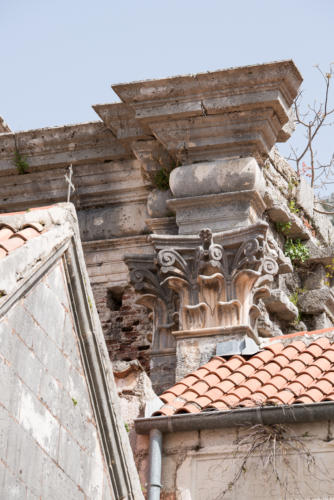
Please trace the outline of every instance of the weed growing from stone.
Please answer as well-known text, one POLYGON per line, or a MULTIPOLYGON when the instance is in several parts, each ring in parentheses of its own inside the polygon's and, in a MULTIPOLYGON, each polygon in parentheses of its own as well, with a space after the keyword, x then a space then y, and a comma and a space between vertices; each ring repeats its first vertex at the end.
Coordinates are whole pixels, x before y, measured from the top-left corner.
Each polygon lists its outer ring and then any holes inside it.
POLYGON ((326 272, 326 277, 327 279, 324 284, 329 287, 331 286, 331 282, 334 277, 334 257, 331 262, 332 263, 325 266, 326 272))
POLYGON ((302 288, 298 288, 293 294, 289 296, 289 300, 297 307, 298 301, 300 295, 306 292, 306 289, 302 288))
POLYGON ((170 171, 167 170, 167 168, 163 167, 157 171, 154 176, 153 182, 155 186, 156 187, 161 190, 168 190, 169 188, 169 179, 170 171))
POLYGON ((306 261, 309 257, 309 249, 302 243, 300 239, 293 240, 291 239, 287 239, 287 240, 284 247, 284 254, 291 259, 292 262, 300 262, 302 263, 306 261))
POLYGON ((299 212, 299 210, 296 205, 296 201, 293 199, 292 198, 289 202, 288 206, 291 213, 298 214, 299 212))
POLYGON ((283 233, 283 234, 287 234, 291 228, 292 227, 292 223, 290 221, 285 223, 281 222, 276 222, 276 227, 277 231, 283 233))
POLYGON ((27 161, 19 152, 20 151, 15 151, 14 156, 14 163, 16 167, 18 172, 20 175, 25 174, 27 174, 29 170, 29 165, 27 161))

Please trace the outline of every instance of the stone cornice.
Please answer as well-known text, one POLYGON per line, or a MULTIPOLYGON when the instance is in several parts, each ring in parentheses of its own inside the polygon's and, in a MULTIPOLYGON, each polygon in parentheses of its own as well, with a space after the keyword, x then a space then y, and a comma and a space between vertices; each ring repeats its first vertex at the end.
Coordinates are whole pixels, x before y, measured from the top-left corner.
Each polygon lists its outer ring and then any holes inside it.
POLYGON ((0 136, 0 175, 11 175, 16 173, 16 167, 13 160, 15 151, 19 152, 22 157, 26 157, 29 165, 29 171, 43 171, 68 165, 70 162, 74 165, 118 159, 134 158, 132 154, 125 148, 101 122, 91 122, 82 124, 32 130, 22 132, 2 134, 0 136))
MULTIPOLYGON (((238 100, 233 101, 229 98, 249 94, 253 96, 250 90, 256 91, 271 90, 275 88, 280 90, 290 107, 297 91, 302 81, 302 77, 292 60, 247 66, 183 76, 179 76, 160 79, 141 81, 125 84, 116 84, 111 86, 122 101, 133 106, 136 111, 136 118, 145 118, 152 115, 149 109, 155 110, 154 116, 166 115, 166 111, 161 113, 166 102, 169 106, 172 100, 175 106, 169 107, 169 114, 183 113, 187 112, 189 116, 203 110, 199 98, 207 96, 214 97, 228 96, 229 100, 219 101, 217 109, 224 109, 232 112, 236 106, 244 105, 245 100, 241 103, 236 104, 238 100), (198 105, 184 109, 183 103, 192 102, 193 97, 198 105), (141 114, 138 110, 146 108, 141 114)), ((252 97, 247 101, 255 103, 256 99, 252 97)))
MULTIPOLYGON (((236 155, 268 153, 277 140, 287 140, 289 134, 287 129, 282 133, 282 128, 291 118, 290 109, 302 80, 297 68, 292 61, 280 62, 164 79, 115 85, 113 89, 128 107, 133 109, 135 118, 142 126, 148 126, 151 132, 175 159, 184 163, 236 155)), ((118 122, 118 135, 120 126, 118 122)))
POLYGON ((148 127, 136 120, 134 110, 129 106, 124 103, 112 103, 108 104, 99 104, 91 106, 99 116, 107 127, 112 131, 116 138, 122 141, 128 141, 140 139, 152 138, 151 133, 148 127))
MULTIPOLYGON (((72 200, 78 208, 93 207, 109 204, 130 203, 141 202, 145 203, 149 192, 148 184, 143 181, 138 160, 129 160, 125 161, 107 161, 90 164, 74 165, 73 181, 77 189, 72 196, 72 200)), ((64 176, 65 168, 49 167, 42 171, 32 172, 28 175, 9 175, 0 177, 0 210, 6 211, 44 205, 66 200, 67 186, 64 176)))

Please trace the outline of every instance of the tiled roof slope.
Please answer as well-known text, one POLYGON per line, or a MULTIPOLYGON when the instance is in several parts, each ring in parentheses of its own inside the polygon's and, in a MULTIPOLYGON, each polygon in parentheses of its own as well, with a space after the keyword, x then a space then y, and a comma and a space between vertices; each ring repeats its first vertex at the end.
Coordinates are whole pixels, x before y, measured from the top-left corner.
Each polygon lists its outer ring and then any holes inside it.
MULTIPOLYGON (((44 226, 38 222, 23 224, 19 229, 19 230, 10 224, 10 216, 26 213, 24 212, 17 212, 13 213, 5 214, 0 214, 3 218, 8 216, 8 223, 0 222, 0 259, 2 259, 17 248, 18 248, 24 245, 26 241, 30 240, 40 235, 44 230, 44 226)), ((43 207, 41 208, 35 208, 30 210, 44 210, 51 207, 43 207)))
POLYGON ((19 231, 15 231, 15 229, 9 225, 0 224, 0 259, 4 258, 4 257, 17 248, 22 246, 26 241, 36 237, 42 232, 43 226, 37 223, 35 224, 28 224, 22 227, 19 231))
POLYGON ((311 403, 325 401, 334 401, 334 345, 333 340, 323 336, 310 343, 310 339, 305 336, 305 340, 295 340, 288 345, 283 341, 272 343, 256 354, 247 359, 239 355, 235 355, 226 360, 222 357, 214 356, 210 361, 163 393, 160 398, 165 404, 153 416, 169 416, 182 413, 198 413, 202 411, 217 410, 226 410, 238 407, 252 407, 266 405, 274 405, 302 403, 311 403))

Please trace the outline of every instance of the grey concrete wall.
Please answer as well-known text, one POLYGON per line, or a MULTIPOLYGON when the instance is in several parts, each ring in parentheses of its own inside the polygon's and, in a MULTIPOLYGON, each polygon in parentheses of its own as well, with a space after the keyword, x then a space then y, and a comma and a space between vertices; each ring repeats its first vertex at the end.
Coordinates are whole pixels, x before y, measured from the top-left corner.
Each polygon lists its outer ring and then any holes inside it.
POLYGON ((0 499, 16 499, 69 500, 98 499, 109 500, 113 498, 112 489, 107 471, 81 360, 77 339, 73 324, 62 263, 58 262, 56 266, 12 308, 0 323, 0 373, 2 390, 0 396, 0 499))

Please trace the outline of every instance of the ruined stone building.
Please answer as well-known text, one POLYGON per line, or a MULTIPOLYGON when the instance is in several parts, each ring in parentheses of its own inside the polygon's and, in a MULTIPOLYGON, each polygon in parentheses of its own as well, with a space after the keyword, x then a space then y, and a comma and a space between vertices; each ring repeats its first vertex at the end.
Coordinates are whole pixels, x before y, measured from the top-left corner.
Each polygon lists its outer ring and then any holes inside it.
MULTIPOLYGON (((62 219, 33 220, 34 209, 64 202, 69 192, 76 210, 85 264, 80 264, 80 272, 88 276, 68 285, 70 298, 86 279, 84 298, 86 315, 91 308, 95 326, 101 323, 105 341, 99 337, 99 326, 93 327, 96 352, 109 353, 115 378, 103 384, 102 399, 92 397, 97 385, 87 375, 92 367, 99 374, 112 369, 105 355, 102 369, 96 358, 86 359, 85 349, 77 356, 64 345, 66 333, 85 345, 85 330, 79 317, 57 340, 72 372, 72 363, 82 364, 87 388, 83 400, 96 431, 94 464, 98 463, 100 483, 80 484, 78 498, 110 498, 135 498, 174 500, 269 498, 334 498, 332 421, 334 416, 334 230, 328 217, 317 212, 312 189, 279 154, 275 143, 287 141, 294 128, 291 107, 303 79, 292 60, 268 64, 112 86, 122 102, 92 106, 100 118, 97 122, 13 133, 0 122, 0 231, 11 230, 0 244, 0 265, 12 257, 18 266, 20 248, 13 250, 15 235, 25 241, 20 250, 30 247, 24 233, 26 224, 40 233, 32 242, 51 234, 56 223, 60 239, 62 219), (97 418, 107 402, 114 428, 104 429, 105 420, 97 418), (141 484, 135 474, 121 418, 126 424, 141 484), (108 457, 116 446, 118 461, 111 468, 108 457), (21 211, 19 223, 8 223, 14 211, 21 211), (70 164, 74 191, 68 183, 70 164), (113 469, 120 479, 112 483, 113 469)), ((3 285, 0 278, 3 335, 8 335, 8 329, 21 341, 19 326, 8 317, 13 309, 12 288, 3 285)), ((52 461, 74 484, 77 468, 68 469, 58 450, 52 461)), ((69 387, 55 376, 64 398, 76 400, 76 381, 69 387)), ((56 277, 46 271, 41 286, 55 294, 56 277)), ((84 439, 88 432, 84 423, 75 444, 86 451, 84 439)), ((63 443, 70 431, 60 404, 63 443)), ((26 383, 4 351, 0 351, 3 361, 12 366, 21 384, 26 383)), ((34 499, 38 497, 17 473, 15 479, 34 499)), ((26 276, 19 266, 14 269, 16 287, 26 276)), ((76 306, 63 299, 59 302, 76 317, 76 306)), ((22 427, 25 421, 9 404, 13 419, 22 427)), ((8 448, 6 457, 1 458, 11 479, 15 475, 8 462, 8 448)), ((19 306, 31 312, 23 302, 33 300, 22 291, 19 306)), ((43 385, 33 388, 35 397, 42 398, 43 385)), ((28 429, 40 447, 38 430, 28 429)), ((27 356, 38 354, 26 341, 27 356)), ((66 273, 67 259, 55 273, 66 273)), ((36 303, 36 323, 44 329, 37 317, 41 314, 36 303)), ((74 210, 58 206, 45 210, 74 210)), ((83 461, 89 471, 91 457, 83 461)), ((58 244, 53 240, 52 251, 58 251, 58 244)), ((72 401, 71 413, 80 405, 72 401)), ((52 398, 50 386, 45 395, 52 398)))

